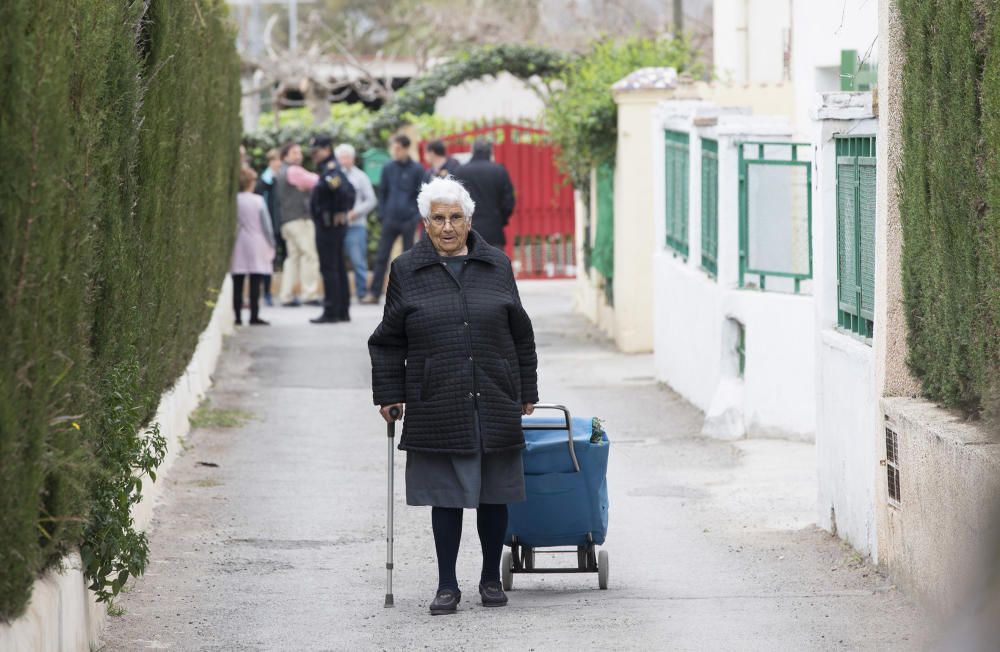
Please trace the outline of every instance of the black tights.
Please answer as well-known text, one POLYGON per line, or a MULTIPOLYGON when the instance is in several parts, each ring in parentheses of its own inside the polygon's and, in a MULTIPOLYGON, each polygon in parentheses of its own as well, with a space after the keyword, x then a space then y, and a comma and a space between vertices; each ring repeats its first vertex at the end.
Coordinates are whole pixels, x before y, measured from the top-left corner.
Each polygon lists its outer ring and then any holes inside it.
MULTIPOLYGON (((439 570, 439 583, 438 590, 446 589, 459 590, 456 572, 456 563, 461 538, 463 515, 463 510, 459 508, 432 507, 432 523, 439 570)), ((480 582, 500 581, 500 563, 508 519, 507 506, 503 504, 480 504, 477 510, 477 527, 482 549, 483 560, 480 582)))
MULTIPOLYGON (((250 304, 251 321, 257 321, 259 316, 259 302, 260 288, 264 279, 269 278, 262 274, 250 274, 249 292, 250 304)), ((242 323, 241 313, 243 305, 243 291, 246 274, 236 274, 232 274, 233 284, 233 305, 236 323, 242 323)))

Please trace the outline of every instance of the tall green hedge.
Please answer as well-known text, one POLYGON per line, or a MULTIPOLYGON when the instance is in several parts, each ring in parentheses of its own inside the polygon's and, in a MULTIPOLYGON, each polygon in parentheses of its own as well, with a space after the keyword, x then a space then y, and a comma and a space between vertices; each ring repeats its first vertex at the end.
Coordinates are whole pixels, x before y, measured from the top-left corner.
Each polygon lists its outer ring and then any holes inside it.
POLYGON ((223 0, 67 0, 58 3, 7 0, 0 6, 0 143, 0 371, 0 620, 18 615, 27 603, 33 579, 71 549, 81 548, 91 586, 106 598, 116 593, 125 577, 143 570, 146 554, 145 537, 133 530, 127 508, 139 499, 138 472, 151 469, 163 457, 162 441, 150 423, 160 395, 182 372, 209 317, 216 289, 226 270, 233 233, 239 134, 239 66, 223 0))
POLYGON ((903 230, 903 265, 905 300, 909 330, 910 365, 928 397, 974 414, 1000 377, 1000 12, 995 3, 976 0, 897 0, 904 28, 905 65, 903 75, 903 163, 900 177, 903 230))

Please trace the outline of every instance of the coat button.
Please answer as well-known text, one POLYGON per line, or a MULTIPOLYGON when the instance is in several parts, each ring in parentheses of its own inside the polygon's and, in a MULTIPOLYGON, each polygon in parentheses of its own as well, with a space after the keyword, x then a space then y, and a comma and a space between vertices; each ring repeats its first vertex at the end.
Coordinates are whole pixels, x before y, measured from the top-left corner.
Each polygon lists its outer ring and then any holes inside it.
POLYGON ((477 392, 476 395, 478 397, 482 396, 481 395, 481 393, 477 392))
POLYGON ((471 361, 473 361, 473 356, 469 356, 468 360, 469 359, 471 361))
POLYGON ((464 320, 463 324, 466 328, 467 327, 469 326, 469 322, 465 321, 464 320))
POLYGON ((470 392, 467 394, 467 398, 473 398, 473 394, 474 393, 470 392))

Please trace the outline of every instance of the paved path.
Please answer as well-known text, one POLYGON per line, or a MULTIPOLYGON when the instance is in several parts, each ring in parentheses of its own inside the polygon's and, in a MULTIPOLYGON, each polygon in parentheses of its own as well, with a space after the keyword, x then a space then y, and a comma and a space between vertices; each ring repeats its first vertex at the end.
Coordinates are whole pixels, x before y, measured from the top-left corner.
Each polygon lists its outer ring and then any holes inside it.
MULTIPOLYGON (((611 439, 610 591, 598 591, 596 575, 516 576, 509 608, 486 611, 475 602, 479 560, 474 515, 467 513, 458 573, 465 597, 457 616, 430 618, 426 610, 437 583, 428 509, 402 506, 402 486, 397 489, 396 609, 384 610, 385 429, 371 403, 366 339, 381 314, 374 306, 355 308, 350 325, 312 326, 305 309, 272 309, 264 316, 275 323, 268 329, 244 329, 229 339, 211 396, 213 407, 251 411, 255 417, 239 429, 196 429, 170 475, 152 528, 150 568, 120 600, 126 614, 109 620, 102 649, 251 650, 488 649, 525 650, 908 650, 920 648, 921 614, 881 576, 833 538, 811 526, 815 496, 814 447, 808 444, 765 440, 725 443, 699 437, 700 416, 690 405, 652 379, 652 357, 621 355, 571 311, 571 285, 565 282, 522 283, 522 293, 537 332, 542 400, 565 402, 579 413, 603 416, 611 439)), ((396 477, 401 484, 403 455, 399 454, 396 477)))

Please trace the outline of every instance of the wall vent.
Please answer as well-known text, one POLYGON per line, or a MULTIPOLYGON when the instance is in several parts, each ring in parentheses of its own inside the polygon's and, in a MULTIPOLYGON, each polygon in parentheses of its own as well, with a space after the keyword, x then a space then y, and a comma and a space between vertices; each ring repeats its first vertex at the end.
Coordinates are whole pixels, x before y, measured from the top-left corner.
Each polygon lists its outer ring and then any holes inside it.
POLYGON ((899 506, 901 502, 900 485, 900 474, 898 450, 898 440, 897 433, 890 428, 886 428, 886 463, 888 495, 888 501, 890 505, 899 506))

